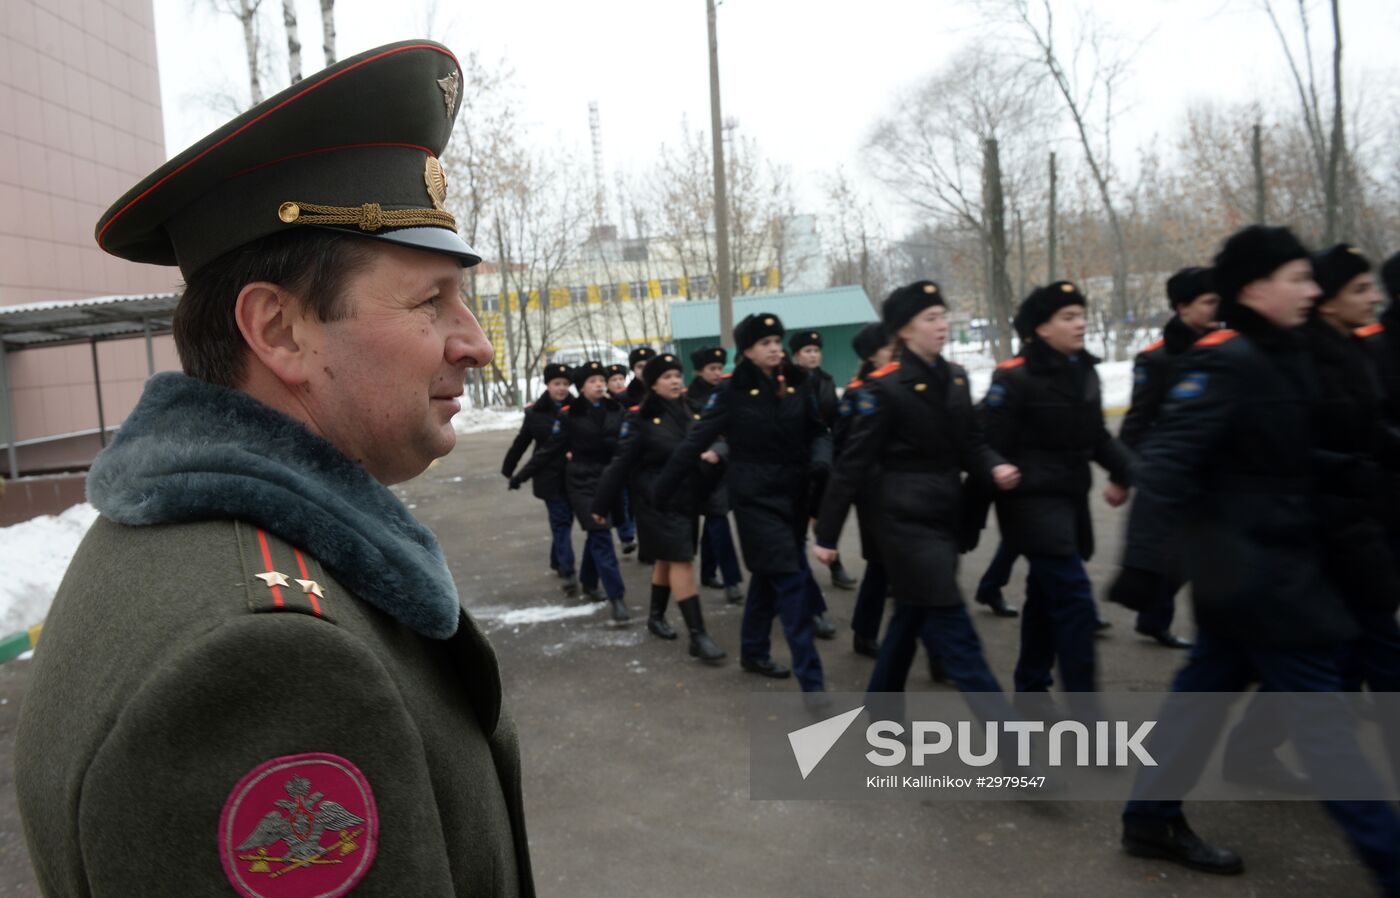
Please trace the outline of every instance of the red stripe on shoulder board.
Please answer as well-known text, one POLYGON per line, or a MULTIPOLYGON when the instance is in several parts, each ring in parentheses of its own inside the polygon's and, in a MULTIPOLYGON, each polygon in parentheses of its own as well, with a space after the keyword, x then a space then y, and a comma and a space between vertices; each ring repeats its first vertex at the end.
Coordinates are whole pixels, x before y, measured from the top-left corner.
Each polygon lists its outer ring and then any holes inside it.
MULTIPOLYGON (((266 533, 261 527, 257 529, 261 553, 265 568, 269 573, 274 569, 266 533)), ((284 600, 279 586, 275 584, 268 584, 274 596, 274 605, 279 608, 284 607, 284 600)))
POLYGON ((1221 329, 1208 334, 1197 341, 1196 346, 1208 347, 1221 345, 1238 336, 1238 332, 1230 329, 1221 329))
MULTIPOLYGON (((307 566, 305 562, 304 557, 299 548, 293 546, 295 557, 299 567, 303 580, 311 581, 307 566)), ((310 604, 315 615, 320 616, 322 615, 318 599, 314 592, 308 590, 305 595, 310 604)))
POLYGON ((871 378, 879 378, 884 377, 900 369, 900 362, 892 362, 872 372, 869 376, 871 378))
POLYGON ((1012 369, 1025 364, 1025 358, 1020 356, 1016 356, 999 363, 996 367, 1000 370, 1012 369))
POLYGON ((1369 337, 1384 332, 1385 328, 1383 324, 1379 323, 1375 323, 1358 328, 1354 332, 1356 336, 1364 338, 1369 337))
POLYGON ((104 237, 107 230, 128 211, 168 181, 219 147, 238 136, 264 119, 293 102, 348 73, 385 57, 408 51, 427 49, 450 56, 460 72, 461 67, 455 56, 442 47, 426 44, 414 44, 389 50, 363 60, 311 85, 246 123, 241 127, 182 164, 129 202, 108 221, 97 235, 97 243, 105 250, 104 237))

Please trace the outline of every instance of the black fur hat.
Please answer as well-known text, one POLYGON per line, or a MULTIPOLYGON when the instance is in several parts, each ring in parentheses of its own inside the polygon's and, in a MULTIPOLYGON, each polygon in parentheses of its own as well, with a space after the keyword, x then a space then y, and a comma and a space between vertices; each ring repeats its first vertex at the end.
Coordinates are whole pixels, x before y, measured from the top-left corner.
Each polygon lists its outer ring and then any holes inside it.
POLYGON ((1317 303, 1325 302, 1335 297, 1353 279, 1372 270, 1372 265, 1359 249, 1349 244, 1340 243, 1328 249, 1313 254, 1311 258, 1314 279, 1323 292, 1317 303))
POLYGON ((681 360, 675 355, 668 353, 656 355, 647 361, 642 373, 642 378, 648 388, 652 387, 661 376, 668 371, 674 370, 680 372, 684 370, 681 360))
POLYGON ((552 363, 544 366, 543 371, 543 379, 546 384, 553 380, 559 379, 572 380, 571 375, 571 369, 567 365, 552 363))
POLYGON ((887 333, 894 334, 918 314, 928 307, 936 305, 947 306, 941 290, 935 282, 924 280, 896 288, 886 298, 881 309, 883 323, 887 333))
POLYGON ((1057 281, 1047 285, 1038 287, 1022 301, 1013 319, 1013 327, 1020 338, 1024 341, 1034 337, 1036 328, 1050 319, 1061 309, 1074 305, 1087 306, 1087 299, 1071 281, 1057 281))
POLYGON ((571 370, 575 386, 581 389, 588 379, 594 376, 608 378, 607 370, 599 361, 590 361, 581 364, 571 370))
POLYGON ((657 355, 656 351, 648 346, 642 346, 634 349, 629 353, 628 362, 629 368, 634 368, 637 364, 649 361, 657 355))
POLYGON ((861 329, 852 339, 852 347, 858 357, 862 360, 867 360, 871 357, 882 347, 888 345, 889 341, 884 325, 879 322, 872 322, 861 329))
POLYGON ((1235 233, 1226 240, 1214 261, 1214 281, 1223 304, 1235 303, 1243 288, 1254 281, 1269 277, 1282 266, 1295 260, 1309 258, 1308 250, 1291 231, 1284 227, 1251 225, 1235 233))
POLYGON ((734 336, 736 351, 742 351, 752 346, 765 337, 772 336, 782 337, 785 333, 784 325, 777 316, 769 313, 755 313, 745 317, 734 327, 734 336))
POLYGON ((1211 269, 1191 266, 1182 269, 1171 276, 1166 283, 1166 291, 1170 308, 1174 311, 1181 305, 1188 305, 1201 296, 1215 291, 1211 269))

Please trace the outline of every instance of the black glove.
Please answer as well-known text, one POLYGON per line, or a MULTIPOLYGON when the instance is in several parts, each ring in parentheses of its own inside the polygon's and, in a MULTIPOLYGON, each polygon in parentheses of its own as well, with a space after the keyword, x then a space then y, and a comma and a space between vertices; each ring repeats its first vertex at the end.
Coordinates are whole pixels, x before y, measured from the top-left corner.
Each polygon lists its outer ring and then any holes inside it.
POLYGON ((509 481, 508 488, 510 490, 517 490, 520 488, 522 481, 517 477, 512 476, 509 481))
POLYGON ((1108 597, 1110 601, 1135 611, 1142 611, 1154 605, 1164 587, 1162 575, 1141 569, 1123 568, 1109 589, 1108 597))

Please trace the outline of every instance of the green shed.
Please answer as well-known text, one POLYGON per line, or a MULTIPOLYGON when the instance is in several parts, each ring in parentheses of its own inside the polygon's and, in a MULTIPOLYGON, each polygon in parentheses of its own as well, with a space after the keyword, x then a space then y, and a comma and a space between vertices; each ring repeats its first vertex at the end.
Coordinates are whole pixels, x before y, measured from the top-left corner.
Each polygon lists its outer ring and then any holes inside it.
MULTIPOLYGON (((867 324, 878 320, 878 314, 861 286, 844 286, 815 291, 776 293, 734 298, 733 303, 734 323, 753 313, 769 313, 779 316, 789 334, 802 329, 817 330, 823 337, 823 366, 841 388, 855 375, 860 363, 851 347, 852 337, 867 324)), ((672 335, 675 350, 685 362, 687 380, 694 375, 689 362, 690 353, 704 346, 720 345, 718 300, 674 301, 670 307, 672 335)))

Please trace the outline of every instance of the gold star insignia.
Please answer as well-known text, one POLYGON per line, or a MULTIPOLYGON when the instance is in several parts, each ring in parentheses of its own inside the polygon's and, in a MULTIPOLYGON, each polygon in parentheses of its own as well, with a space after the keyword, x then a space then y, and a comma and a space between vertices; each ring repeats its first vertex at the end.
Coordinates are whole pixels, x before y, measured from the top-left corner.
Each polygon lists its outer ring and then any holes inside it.
POLYGON ((287 576, 277 571, 269 571, 255 575, 259 579, 263 580, 266 586, 270 589, 276 586, 287 587, 290 585, 287 576))
POLYGON ((325 598, 321 586, 314 580, 296 579, 296 583, 302 588, 304 593, 314 595, 319 598, 325 598))
POLYGON ((444 94, 444 100, 448 117, 451 118, 455 112, 460 83, 460 73, 454 70, 451 74, 436 81, 444 94))

